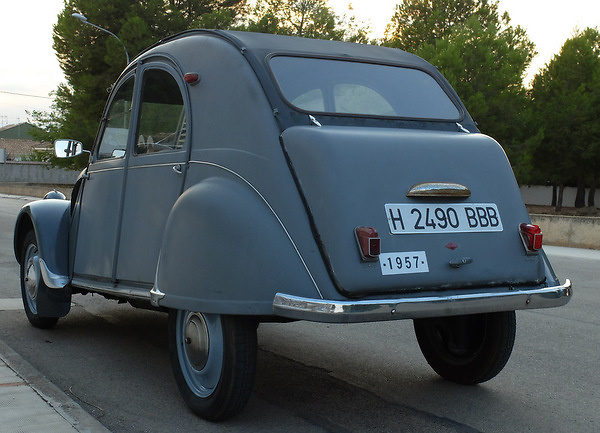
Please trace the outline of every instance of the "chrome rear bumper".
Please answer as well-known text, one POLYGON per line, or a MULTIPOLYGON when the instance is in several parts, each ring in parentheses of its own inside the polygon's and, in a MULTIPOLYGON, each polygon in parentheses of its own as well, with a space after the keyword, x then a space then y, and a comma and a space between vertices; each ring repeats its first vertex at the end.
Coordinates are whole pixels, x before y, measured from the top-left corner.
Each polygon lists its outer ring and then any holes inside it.
POLYGON ((564 305, 569 302, 572 296, 571 282, 567 279, 564 285, 551 287, 533 288, 498 288, 481 291, 462 291, 452 295, 436 293, 427 295, 411 294, 396 298, 367 300, 345 301, 304 298, 282 293, 276 293, 273 303, 273 310, 276 315, 294 319, 333 323, 349 323, 421 318, 531 309, 556 307, 564 305))

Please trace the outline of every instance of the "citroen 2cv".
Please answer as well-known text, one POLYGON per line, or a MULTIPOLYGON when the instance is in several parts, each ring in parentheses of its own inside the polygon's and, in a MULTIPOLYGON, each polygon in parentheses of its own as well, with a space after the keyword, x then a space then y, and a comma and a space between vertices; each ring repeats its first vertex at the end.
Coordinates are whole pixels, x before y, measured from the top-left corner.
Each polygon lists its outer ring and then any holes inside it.
MULTIPOLYGON (((564 306, 571 298, 571 283, 559 283, 542 249, 542 231, 531 223, 506 155, 498 142, 481 133, 452 88, 434 67, 418 57, 399 50, 367 45, 238 32, 193 30, 165 39, 140 54, 122 73, 110 94, 88 165, 77 180, 69 201, 53 194, 24 206, 15 224, 14 249, 21 271, 21 288, 26 316, 35 327, 48 328, 69 312, 72 295, 92 293, 169 313, 169 344, 175 378, 185 401, 194 412, 209 420, 223 420, 240 412, 250 396, 256 362, 257 326, 261 321, 367 322, 412 319, 420 348, 431 367, 445 379, 469 385, 489 380, 503 369, 512 351, 515 333, 515 310, 564 306)), ((58 158, 80 155, 84 146, 76 140, 57 140, 54 147, 58 158)))

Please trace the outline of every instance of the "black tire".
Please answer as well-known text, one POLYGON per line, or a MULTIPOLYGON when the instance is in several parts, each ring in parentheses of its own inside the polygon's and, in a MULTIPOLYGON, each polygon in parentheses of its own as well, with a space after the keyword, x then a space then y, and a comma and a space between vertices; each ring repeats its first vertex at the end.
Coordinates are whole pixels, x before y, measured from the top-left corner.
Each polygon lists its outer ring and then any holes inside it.
POLYGON ((57 322, 59 318, 68 313, 70 306, 70 293, 66 296, 66 292, 54 290, 47 287, 44 283, 39 270, 39 264, 35 262, 39 260, 37 239, 33 230, 30 230, 25 236, 21 251, 20 274, 21 293, 25 312, 30 323, 35 327, 43 329, 48 329, 53 327, 57 322))
POLYGON ((414 327, 418 343, 425 358, 434 371, 447 380, 463 384, 471 385, 488 381, 497 375, 505 366, 511 354, 514 343, 516 327, 515 311, 423 319, 414 319, 414 327))
POLYGON ((256 322, 247 317, 197 313, 183 310, 169 310, 169 345, 172 365, 176 382, 185 402, 195 414, 209 421, 222 421, 237 415, 245 406, 251 394, 256 367, 257 349, 256 322))

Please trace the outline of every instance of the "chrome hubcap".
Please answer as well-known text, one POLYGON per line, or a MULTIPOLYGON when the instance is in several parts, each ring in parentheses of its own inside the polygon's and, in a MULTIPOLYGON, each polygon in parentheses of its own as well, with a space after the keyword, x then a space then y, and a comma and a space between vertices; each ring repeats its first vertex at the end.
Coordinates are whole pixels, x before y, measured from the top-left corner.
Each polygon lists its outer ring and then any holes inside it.
POLYGON ((35 255, 36 251, 29 251, 26 267, 25 279, 24 284, 28 295, 31 300, 35 300, 37 296, 38 288, 38 274, 34 260, 35 255))
POLYGON ((220 381, 224 357, 224 348, 223 331, 220 316, 215 314, 205 314, 197 312, 185 311, 176 312, 175 337, 178 345, 177 350, 177 355, 184 379, 190 391, 199 397, 206 398, 213 394, 220 381))
POLYGON ((192 367, 196 370, 201 371, 206 365, 209 357, 210 347, 210 340, 206 322, 204 317, 200 314, 192 313, 188 317, 185 327, 184 342, 185 351, 188 359, 192 367))

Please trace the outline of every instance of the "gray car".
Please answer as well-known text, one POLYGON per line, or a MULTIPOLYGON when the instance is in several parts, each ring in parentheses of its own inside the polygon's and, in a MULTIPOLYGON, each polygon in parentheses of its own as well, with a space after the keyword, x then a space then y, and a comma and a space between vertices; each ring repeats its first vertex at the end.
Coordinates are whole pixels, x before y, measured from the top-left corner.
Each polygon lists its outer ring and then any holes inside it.
MULTIPOLYGON (((412 319, 420 348, 431 367, 445 379, 466 384, 482 383, 496 376, 508 361, 515 337, 515 310, 562 306, 571 299, 571 283, 559 283, 542 249, 542 231, 531 223, 506 155, 498 142, 480 133, 453 89, 434 67, 418 57, 399 50, 366 45, 238 32, 195 30, 175 35, 147 49, 129 64, 111 91, 88 165, 79 178, 68 201, 54 193, 23 208, 15 224, 14 250, 21 269, 21 287, 26 315, 34 326, 47 329, 69 312, 72 294, 96 293, 137 306, 168 312, 170 348, 174 374, 184 400, 200 416, 217 422, 240 412, 251 394, 257 351, 256 328, 263 321, 361 322, 412 319)), ((80 155, 84 147, 76 140, 58 140, 54 145, 58 158, 80 155)))

